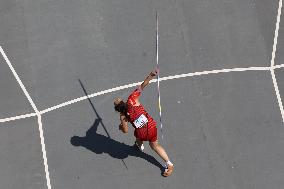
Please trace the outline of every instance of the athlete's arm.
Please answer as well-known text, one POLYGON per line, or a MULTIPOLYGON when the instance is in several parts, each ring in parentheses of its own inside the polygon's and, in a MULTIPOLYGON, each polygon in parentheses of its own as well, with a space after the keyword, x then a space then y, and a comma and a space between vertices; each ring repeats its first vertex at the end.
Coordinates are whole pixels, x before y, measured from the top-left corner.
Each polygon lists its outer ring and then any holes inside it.
POLYGON ((157 74, 157 70, 152 71, 148 76, 147 76, 143 82, 140 87, 141 87, 141 91, 142 90, 149 84, 150 80, 152 80, 157 74))
POLYGON ((150 80, 152 80, 157 74, 157 70, 152 71, 149 75, 148 75, 140 86, 132 92, 128 98, 129 101, 130 99, 130 103, 135 106, 139 106, 140 104, 139 100, 139 96, 140 96, 143 89, 149 84, 150 80))
POLYGON ((127 118, 124 116, 126 115, 120 114, 120 118, 121 124, 119 126, 119 130, 120 130, 124 133, 128 133, 128 129, 127 118))

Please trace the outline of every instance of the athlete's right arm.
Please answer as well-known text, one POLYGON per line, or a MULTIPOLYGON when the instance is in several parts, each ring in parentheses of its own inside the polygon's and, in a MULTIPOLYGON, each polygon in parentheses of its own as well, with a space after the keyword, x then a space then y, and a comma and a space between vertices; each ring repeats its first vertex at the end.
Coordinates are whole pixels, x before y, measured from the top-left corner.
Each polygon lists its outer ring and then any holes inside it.
POLYGON ((128 133, 128 129, 127 118, 124 116, 126 115, 120 114, 120 118, 121 124, 119 126, 119 130, 120 130, 124 133, 128 133))
POLYGON ((147 77, 146 77, 144 81, 141 85, 141 90, 142 90, 149 84, 150 80, 152 80, 157 74, 157 70, 152 71, 147 77))

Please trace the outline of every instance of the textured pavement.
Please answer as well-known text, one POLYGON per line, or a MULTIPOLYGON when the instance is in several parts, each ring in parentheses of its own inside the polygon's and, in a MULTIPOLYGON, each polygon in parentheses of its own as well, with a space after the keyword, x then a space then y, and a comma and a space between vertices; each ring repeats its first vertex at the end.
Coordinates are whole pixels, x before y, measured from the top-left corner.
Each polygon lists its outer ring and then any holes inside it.
MULTIPOLYGON (((49 108, 85 95, 84 90, 91 94, 116 87, 141 81, 155 66, 155 10, 159 12, 159 58, 161 77, 206 71, 226 69, 270 66, 278 4, 277 0, 266 1, 244 0, 165 0, 161 1, 117 0, 57 0, 26 0, 22 1, 4 0, 0 2, 0 44, 18 74, 39 111, 49 108)), ((236 189, 278 189, 283 187, 284 165, 284 127, 270 71, 265 69, 238 72, 216 73, 161 81, 161 100, 164 130, 164 140, 159 139, 175 165, 175 172, 171 177, 165 178, 160 175, 163 163, 146 143, 145 153, 138 152, 132 147, 134 140, 133 129, 126 135, 118 131, 118 115, 113 109, 113 99, 118 96, 125 99, 135 86, 76 102, 42 114, 42 124, 51 184, 54 189, 128 188, 135 189, 145 188, 236 189)), ((0 188, 10 189, 27 188, 32 189, 47 188, 38 121, 36 115, 28 118, 4 122, 0 123, 0 188)), ((0 119, 33 113, 34 111, 2 56, 0 56, 0 119)), ((156 83, 152 83, 143 92, 141 100, 151 115, 158 121, 157 94, 156 83)), ((282 13, 275 61, 275 65, 283 65, 284 27, 282 13)), ((280 95, 284 100, 284 67, 275 70, 280 95)))

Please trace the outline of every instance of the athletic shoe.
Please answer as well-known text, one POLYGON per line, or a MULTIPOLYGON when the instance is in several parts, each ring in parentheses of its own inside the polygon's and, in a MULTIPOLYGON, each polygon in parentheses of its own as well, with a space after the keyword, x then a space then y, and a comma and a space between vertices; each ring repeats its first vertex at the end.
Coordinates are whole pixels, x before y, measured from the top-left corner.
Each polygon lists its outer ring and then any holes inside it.
POLYGON ((144 144, 140 145, 136 142, 135 141, 135 146, 141 151, 145 150, 144 149, 144 145, 142 145, 144 144))

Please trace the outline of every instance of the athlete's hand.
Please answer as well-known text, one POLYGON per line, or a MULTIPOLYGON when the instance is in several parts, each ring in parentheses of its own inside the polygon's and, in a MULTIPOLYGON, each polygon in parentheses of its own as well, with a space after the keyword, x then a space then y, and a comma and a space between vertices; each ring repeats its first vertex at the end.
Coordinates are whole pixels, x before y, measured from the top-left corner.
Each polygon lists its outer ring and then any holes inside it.
POLYGON ((128 127, 124 127, 123 124, 120 124, 119 126, 119 130, 124 133, 128 133, 128 127))
POLYGON ((143 90, 149 83, 158 73, 158 69, 156 69, 152 71, 151 70, 150 74, 149 74, 141 85, 141 89, 143 90))
POLYGON ((154 77, 158 74, 158 69, 156 69, 152 71, 151 72, 149 75, 149 76, 154 77))

